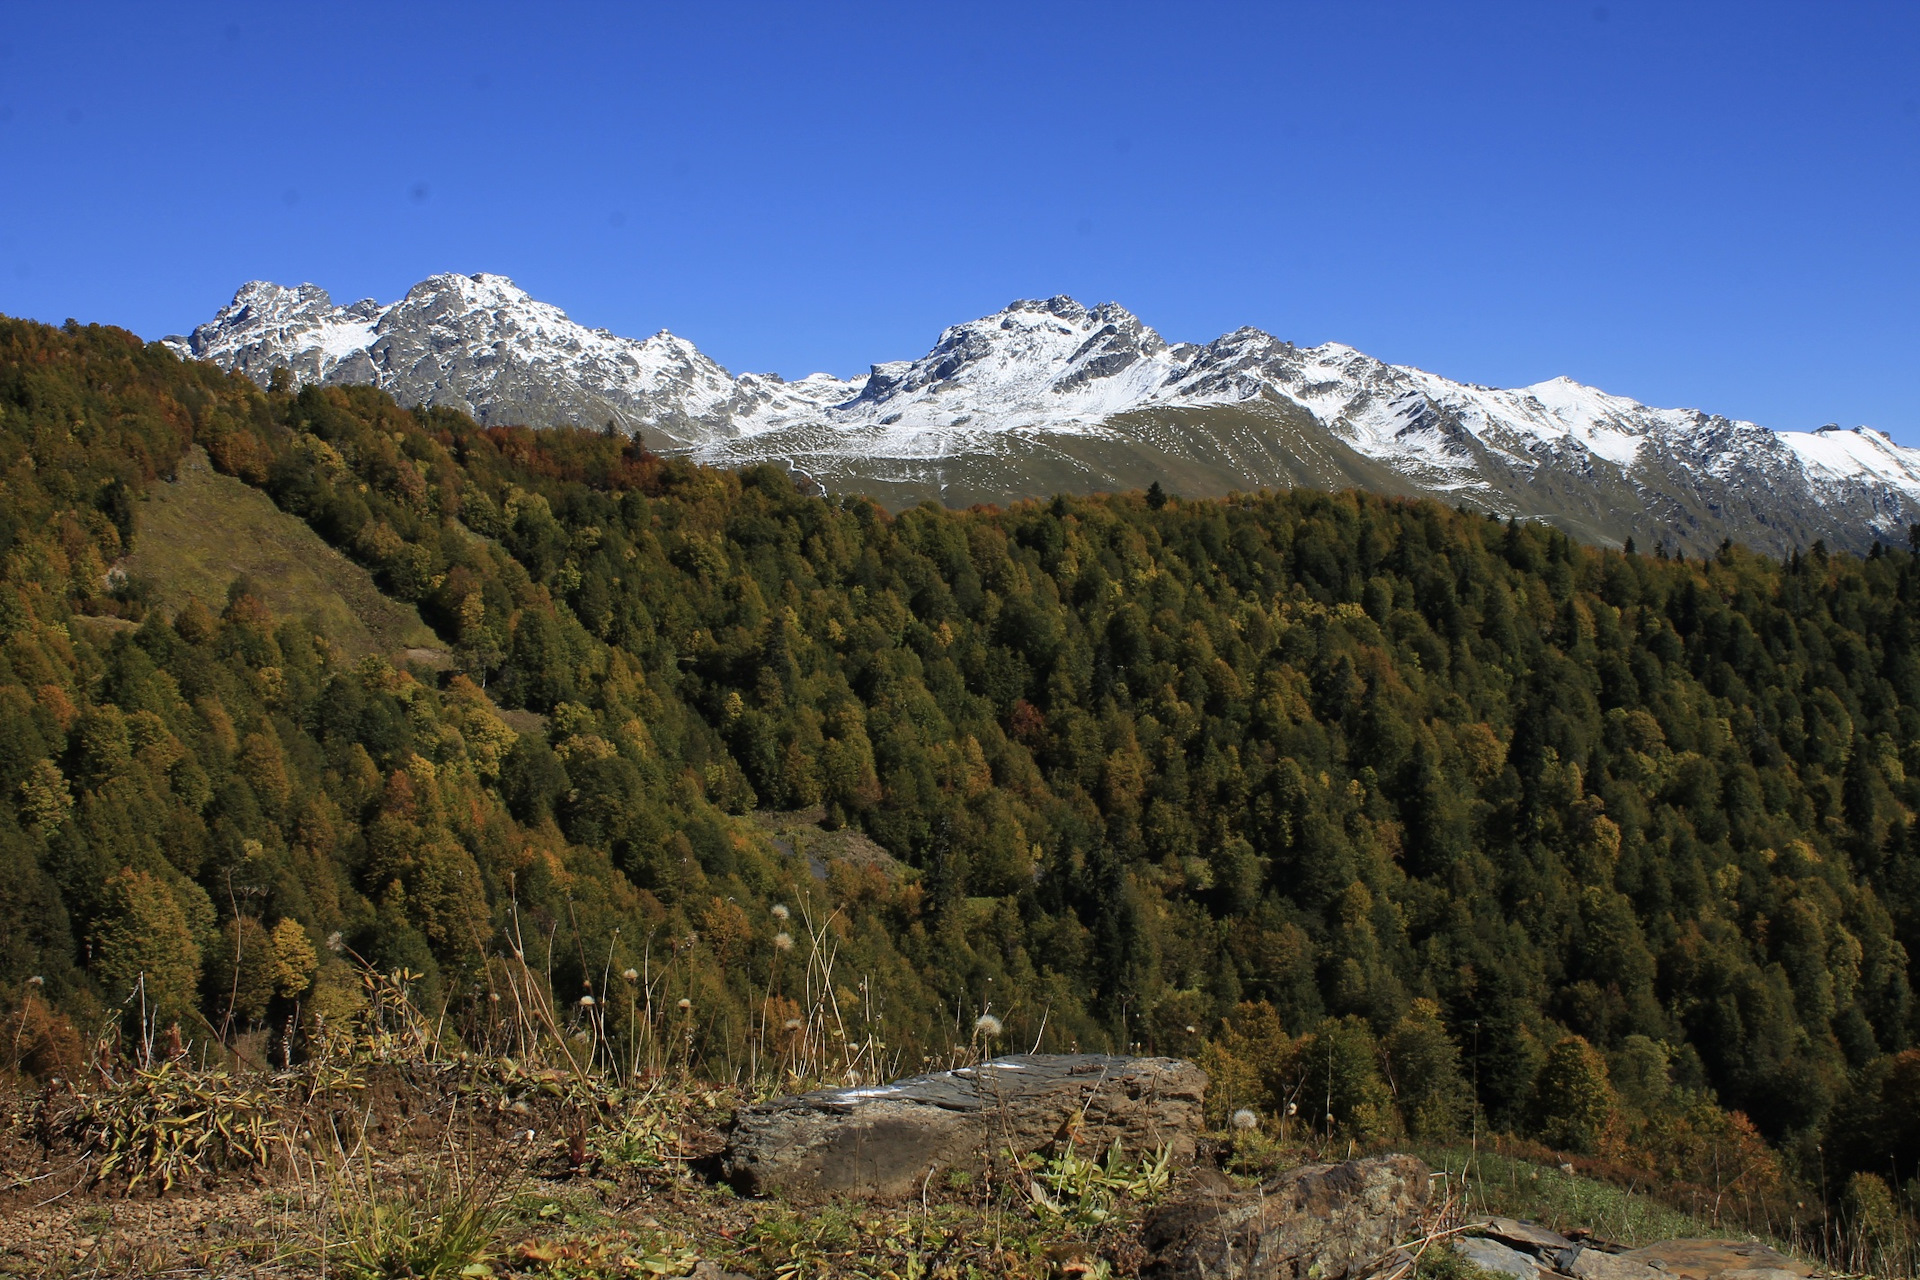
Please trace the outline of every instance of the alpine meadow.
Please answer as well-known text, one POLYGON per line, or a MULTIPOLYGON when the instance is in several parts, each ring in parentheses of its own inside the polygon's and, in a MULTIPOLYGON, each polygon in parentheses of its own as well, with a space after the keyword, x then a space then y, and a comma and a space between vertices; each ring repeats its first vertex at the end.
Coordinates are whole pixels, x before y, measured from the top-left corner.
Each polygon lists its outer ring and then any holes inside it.
POLYGON ((1196 500, 1152 490, 950 510, 813 494, 779 466, 713 470, 610 431, 490 426, 365 387, 254 383, 113 328, 0 320, 0 1039, 12 1068, 43 1081, 84 1072, 105 1053, 291 1069, 403 989, 449 1052, 514 1053, 530 988, 568 1051, 716 1080, 885 1080, 974 1051, 1143 1052, 1199 1062, 1214 1125, 1239 1108, 1346 1150, 1501 1139, 1731 1200, 1780 1232, 1823 1196, 1910 1201, 1920 1169, 1920 1013, 1911 990, 1920 923, 1920 541, 1847 555, 1816 543, 1777 561, 1728 542, 1707 557, 1596 549, 1552 528, 1415 499, 1291 489, 1196 500), (200 538, 201 592, 171 581, 145 538, 200 538), (219 569, 274 538, 300 574, 219 569), (209 465, 194 491, 215 517, 159 519, 209 465))

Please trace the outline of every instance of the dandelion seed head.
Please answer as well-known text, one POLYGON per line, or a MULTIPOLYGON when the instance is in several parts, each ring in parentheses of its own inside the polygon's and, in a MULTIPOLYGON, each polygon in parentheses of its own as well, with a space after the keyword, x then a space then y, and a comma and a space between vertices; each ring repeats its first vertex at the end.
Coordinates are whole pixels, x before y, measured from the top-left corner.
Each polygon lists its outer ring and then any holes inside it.
POLYGON ((790 912, 786 905, 782 903, 775 903, 771 908, 771 913, 776 919, 784 921, 790 918, 790 912))
POLYGON ((1242 1108, 1235 1111, 1231 1117, 1231 1124, 1234 1129, 1242 1131, 1250 1131, 1258 1127, 1258 1118, 1255 1112, 1248 1108, 1242 1108))
POLYGON ((1297 1103, 1289 1102, 1286 1107, 1286 1115, 1290 1117, 1295 1116, 1298 1111, 1297 1103))
POLYGON ((325 941, 325 945, 328 950, 335 953, 341 953, 344 949, 344 944, 342 933, 336 930, 329 934, 325 941))
POLYGON ((774 935, 772 941, 776 949, 784 952, 792 950, 795 942, 789 933, 783 931, 774 935))
POLYGON ((634 983, 638 981, 640 975, 636 969, 629 968, 623 971, 622 976, 628 983, 634 983))
POLYGON ((45 982, 43 975, 33 975, 27 980, 29 986, 44 986, 45 982))
POLYGON ((677 1001, 677 1006, 681 1011, 686 1011, 692 1009, 692 1001, 688 998, 683 997, 677 1001))
POLYGON ((580 1006, 586 1008, 591 1008, 595 1006, 596 1002, 593 996, 589 995, 583 995, 579 1001, 580 1006))
POLYGON ((983 1014, 975 1020, 974 1028, 976 1033, 988 1039, 996 1038, 1002 1034, 1003 1024, 998 1018, 990 1014, 983 1014))
POLYGON ((800 1019, 796 1017, 786 1019, 783 1025, 785 1030, 790 1032, 800 1030, 804 1024, 800 1019))

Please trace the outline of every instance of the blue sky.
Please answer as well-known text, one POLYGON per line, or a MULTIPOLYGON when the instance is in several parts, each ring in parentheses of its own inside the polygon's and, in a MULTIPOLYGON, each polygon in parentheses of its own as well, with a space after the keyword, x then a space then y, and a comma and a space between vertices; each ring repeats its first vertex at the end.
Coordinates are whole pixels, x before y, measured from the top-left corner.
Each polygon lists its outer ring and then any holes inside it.
POLYGON ((1563 374, 1656 404, 1697 406, 1787 428, 1866 421, 1920 446, 1920 413, 1910 392, 1920 313, 1920 5, 1538 1, 1518 4, 423 5, 14 5, 0 31, 0 313, 116 322, 150 337, 191 328, 251 277, 322 284, 338 299, 391 298, 433 271, 500 271, 583 322, 636 336, 671 327, 735 370, 855 373, 872 361, 921 355, 944 327, 1030 295, 1121 301, 1173 340, 1203 340, 1246 323, 1307 344, 1332 339, 1463 380, 1513 386, 1563 374))

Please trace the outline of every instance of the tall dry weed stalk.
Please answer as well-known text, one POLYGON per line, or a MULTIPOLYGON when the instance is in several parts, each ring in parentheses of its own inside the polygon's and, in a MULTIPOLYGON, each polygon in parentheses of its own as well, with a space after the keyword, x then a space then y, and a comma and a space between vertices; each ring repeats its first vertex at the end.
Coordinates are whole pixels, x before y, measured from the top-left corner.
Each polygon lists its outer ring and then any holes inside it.
POLYGON ((863 976, 853 994, 855 1010, 851 1019, 843 1005, 842 988, 834 981, 841 940, 832 927, 840 908, 815 921, 810 902, 803 899, 799 910, 805 948, 796 998, 775 993, 785 955, 797 950, 785 929, 776 935, 767 984, 749 1041, 748 1078, 757 1089, 776 1088, 796 1089, 824 1085, 857 1086, 890 1077, 899 1070, 899 1051, 890 1052, 882 1036, 882 1019, 870 979, 863 976))

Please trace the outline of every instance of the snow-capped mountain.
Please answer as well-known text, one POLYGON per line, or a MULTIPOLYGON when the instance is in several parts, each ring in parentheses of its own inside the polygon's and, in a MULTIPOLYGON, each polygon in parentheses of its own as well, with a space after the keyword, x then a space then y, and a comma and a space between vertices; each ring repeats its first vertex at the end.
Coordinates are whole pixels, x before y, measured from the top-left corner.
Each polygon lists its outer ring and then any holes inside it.
POLYGON ((1729 536, 1775 552, 1821 539, 1846 548, 1899 537, 1920 517, 1920 454, 1869 428, 1778 431, 1693 410, 1656 409, 1561 378, 1514 390, 1465 385, 1331 343, 1305 349, 1248 327, 1203 344, 1171 344, 1116 303, 1087 308, 1067 297, 1016 302, 997 314, 948 328, 925 357, 876 365, 864 377, 734 375, 665 330, 641 341, 585 328, 496 275, 447 275, 424 280, 397 303, 336 306, 321 288, 254 282, 190 337, 165 340, 184 357, 209 359, 263 383, 281 366, 302 383, 374 383, 404 402, 455 406, 485 423, 578 424, 642 432, 650 444, 721 465, 786 463, 834 489, 862 490, 900 506, 931 497, 956 505, 1079 490, 1141 487, 1154 480, 1191 495, 1296 483, 1426 494, 1498 513, 1547 518, 1585 537, 1705 550, 1729 536))
POLYGON ((441 274, 419 283, 396 303, 382 305, 369 298, 343 308, 334 305, 326 291, 308 283, 292 288, 257 280, 242 287, 228 306, 188 337, 164 340, 184 356, 211 360, 265 384, 275 368, 288 367, 299 384, 376 384, 405 404, 430 403, 458 409, 487 424, 604 425, 609 419, 629 431, 645 426, 684 443, 728 434, 735 419, 762 413, 804 414, 857 393, 858 385, 831 378, 787 384, 772 374, 735 377, 683 339, 664 331, 640 341, 577 325, 559 309, 533 299, 502 276, 441 274))

